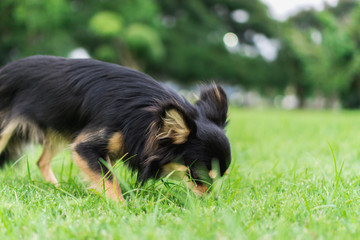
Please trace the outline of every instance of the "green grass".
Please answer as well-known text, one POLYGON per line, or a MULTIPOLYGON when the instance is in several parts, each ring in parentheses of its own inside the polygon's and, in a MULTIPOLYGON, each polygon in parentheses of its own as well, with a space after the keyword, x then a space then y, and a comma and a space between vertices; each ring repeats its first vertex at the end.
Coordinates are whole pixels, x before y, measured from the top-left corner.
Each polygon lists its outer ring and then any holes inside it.
POLYGON ((8 165, 0 171, 0 239, 296 239, 358 239, 360 235, 359 221, 360 217, 360 112, 292 112, 261 110, 241 110, 233 108, 230 115, 231 121, 227 130, 232 146, 233 161, 228 176, 218 181, 210 195, 202 198, 195 198, 181 183, 166 181, 148 182, 143 188, 137 185, 134 176, 123 167, 118 171, 126 201, 125 206, 104 198, 102 194, 95 194, 88 190, 84 181, 76 166, 72 166, 69 153, 65 152, 56 158, 53 165, 56 175, 62 182, 61 187, 57 188, 44 182, 35 163, 40 153, 40 147, 31 150, 14 166, 8 165))

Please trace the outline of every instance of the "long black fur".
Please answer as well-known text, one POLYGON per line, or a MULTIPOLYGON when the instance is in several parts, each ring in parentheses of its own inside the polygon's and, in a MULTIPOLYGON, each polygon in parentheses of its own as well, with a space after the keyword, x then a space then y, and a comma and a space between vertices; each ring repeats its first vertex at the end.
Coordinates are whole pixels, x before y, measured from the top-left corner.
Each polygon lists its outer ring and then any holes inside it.
MULTIPOLYGON (((89 158, 89 166, 97 169, 99 158, 107 154, 106 148, 109 136, 114 132, 121 131, 124 139, 123 149, 131 158, 127 162, 132 169, 138 171, 140 180, 144 181, 157 175, 164 165, 174 160, 179 161, 190 167, 192 176, 196 179, 200 178, 197 173, 197 168, 203 164, 208 170, 212 169, 212 161, 217 160, 222 176, 230 164, 230 144, 224 132, 226 122, 228 105, 225 93, 221 87, 215 84, 202 90, 200 100, 194 105, 190 104, 187 100, 147 75, 132 69, 91 59, 70 59, 48 56, 34 56, 18 60, 3 67, 0 71, 0 113, 2 117, 3 126, 12 119, 23 119, 35 125, 43 132, 50 130, 54 131, 60 135, 70 136, 72 141, 81 133, 98 129, 106 129, 106 132, 93 141, 79 146, 74 150, 89 158), (155 136, 161 128, 164 115, 168 109, 175 109, 180 112, 191 132, 186 142, 174 145, 170 139, 159 139, 155 136)), ((9 155, 7 148, 0 157, 5 158, 9 155)))

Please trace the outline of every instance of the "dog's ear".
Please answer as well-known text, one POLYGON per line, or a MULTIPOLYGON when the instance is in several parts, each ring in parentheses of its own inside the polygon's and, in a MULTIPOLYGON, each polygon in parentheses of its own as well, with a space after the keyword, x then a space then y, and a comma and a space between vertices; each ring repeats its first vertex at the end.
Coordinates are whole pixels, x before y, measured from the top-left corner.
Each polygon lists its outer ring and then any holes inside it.
POLYGON ((186 115, 184 111, 174 106, 166 108, 163 113, 161 126, 160 128, 160 132, 158 135, 158 139, 171 139, 174 144, 182 144, 186 142, 192 130, 194 130, 194 124, 192 120, 186 115))
POLYGON ((222 87, 213 83, 211 86, 205 87, 201 89, 200 98, 196 103, 202 113, 210 120, 216 124, 221 127, 225 127, 226 123, 228 108, 228 102, 226 94, 222 87))

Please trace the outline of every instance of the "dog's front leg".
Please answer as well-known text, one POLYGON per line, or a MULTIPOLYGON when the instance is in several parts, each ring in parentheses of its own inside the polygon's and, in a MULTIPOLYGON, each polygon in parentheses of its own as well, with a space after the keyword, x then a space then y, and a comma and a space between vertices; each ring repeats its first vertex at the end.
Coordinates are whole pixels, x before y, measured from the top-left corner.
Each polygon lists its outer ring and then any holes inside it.
POLYGON ((89 178, 92 182, 95 189, 100 192, 104 190, 109 197, 115 200, 124 201, 121 191, 120 187, 115 177, 107 167, 103 163, 101 160, 109 162, 106 148, 102 140, 98 140, 93 138, 87 139, 80 135, 75 141, 73 145, 73 158, 75 162, 79 167, 89 178))

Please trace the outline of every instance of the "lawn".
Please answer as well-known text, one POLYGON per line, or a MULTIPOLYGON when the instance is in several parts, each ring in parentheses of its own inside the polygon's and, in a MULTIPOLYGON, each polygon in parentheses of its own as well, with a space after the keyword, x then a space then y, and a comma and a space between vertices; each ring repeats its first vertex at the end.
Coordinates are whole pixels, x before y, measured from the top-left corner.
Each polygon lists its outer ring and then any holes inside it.
POLYGON ((72 165, 69 151, 62 153, 55 160, 53 166, 56 175, 61 181, 61 186, 57 188, 44 182, 35 163, 41 149, 38 145, 31 149, 16 163, 10 164, 0 171, 0 239, 296 239, 347 239, 360 237, 360 150, 360 112, 334 112, 258 110, 248 110, 232 108, 227 132, 232 145, 232 162, 228 176, 217 181, 211 193, 206 197, 198 198, 186 189, 182 183, 166 180, 146 183, 144 187, 137 185, 134 176, 122 165, 117 171, 126 200, 126 205, 121 205, 88 190, 87 185, 76 166, 72 165))

